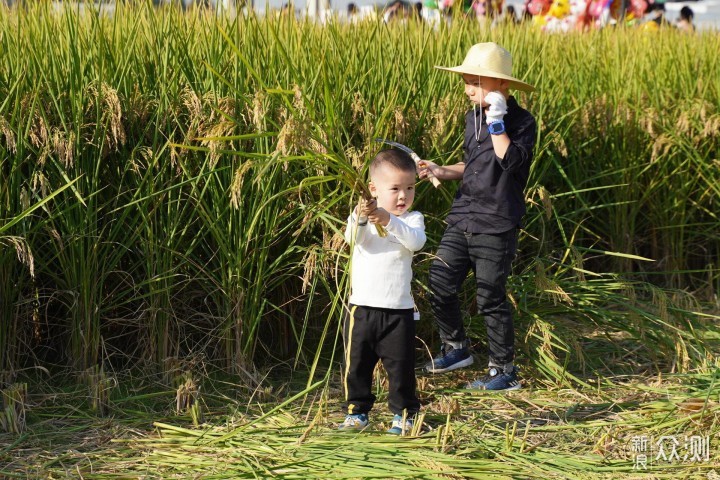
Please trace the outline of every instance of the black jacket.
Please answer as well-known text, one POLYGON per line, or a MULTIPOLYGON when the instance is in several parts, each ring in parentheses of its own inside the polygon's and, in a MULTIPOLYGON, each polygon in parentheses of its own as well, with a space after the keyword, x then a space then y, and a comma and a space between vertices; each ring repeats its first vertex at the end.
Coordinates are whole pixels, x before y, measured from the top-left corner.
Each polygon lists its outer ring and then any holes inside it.
POLYGON ((504 118, 505 127, 511 143, 503 159, 496 156, 486 123, 483 109, 470 110, 466 115, 466 122, 464 148, 464 159, 465 167, 462 183, 457 192, 450 212, 447 218, 448 225, 472 233, 499 234, 521 226, 521 218, 525 213, 524 190, 528 179, 537 129, 534 117, 526 110, 520 107, 512 95, 507 101, 508 111, 504 118))

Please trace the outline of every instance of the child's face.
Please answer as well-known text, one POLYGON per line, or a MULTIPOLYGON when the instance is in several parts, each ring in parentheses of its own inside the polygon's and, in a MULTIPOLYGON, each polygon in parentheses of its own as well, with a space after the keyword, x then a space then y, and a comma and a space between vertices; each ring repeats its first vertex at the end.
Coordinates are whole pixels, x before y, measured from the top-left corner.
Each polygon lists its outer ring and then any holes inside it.
POLYGON ((377 200, 377 206, 397 216, 401 215, 409 210, 414 199, 415 191, 415 172, 404 171, 388 164, 381 164, 372 175, 372 180, 369 185, 371 193, 377 200))
POLYGON ((465 85, 465 93, 468 97, 470 101, 484 108, 488 106, 484 99, 491 91, 500 91, 503 95, 507 96, 507 92, 509 84, 506 80, 490 77, 464 74, 463 77, 465 85))

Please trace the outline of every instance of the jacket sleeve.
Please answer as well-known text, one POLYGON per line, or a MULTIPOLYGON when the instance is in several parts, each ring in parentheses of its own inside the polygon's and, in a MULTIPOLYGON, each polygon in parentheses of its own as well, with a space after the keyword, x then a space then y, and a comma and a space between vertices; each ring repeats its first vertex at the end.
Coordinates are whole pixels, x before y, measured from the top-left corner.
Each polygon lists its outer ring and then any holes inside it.
POLYGON ((420 212, 413 212, 404 219, 391 214, 389 223, 386 227, 387 232, 393 235, 399 242, 409 250, 413 252, 420 250, 424 245, 426 241, 424 218, 420 212))
POLYGON ((532 115, 528 114, 524 118, 520 120, 512 132, 507 132, 511 142, 503 159, 496 157, 501 168, 505 171, 512 173, 522 169, 528 169, 531 162, 536 138, 536 123, 532 115))
POLYGON ((344 234, 345 240, 348 245, 352 245, 353 241, 353 236, 356 235, 354 240, 355 244, 361 244, 364 238, 370 223, 363 226, 358 225, 358 220, 356 214, 353 212, 348 218, 344 234))

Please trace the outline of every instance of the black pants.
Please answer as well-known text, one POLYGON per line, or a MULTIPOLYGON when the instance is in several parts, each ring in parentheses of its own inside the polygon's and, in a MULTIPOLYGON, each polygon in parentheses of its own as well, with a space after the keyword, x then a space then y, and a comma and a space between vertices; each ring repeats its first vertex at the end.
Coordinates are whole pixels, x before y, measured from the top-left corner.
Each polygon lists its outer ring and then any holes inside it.
POLYGON ((380 359, 389 377, 389 388, 388 401, 390 410, 395 414, 402 415, 405 408, 409 414, 417 412, 420 406, 416 393, 416 381, 414 372, 415 360, 415 323, 412 309, 386 309, 351 305, 349 314, 345 320, 343 331, 345 349, 344 384, 347 406, 347 412, 353 414, 370 412, 376 397, 372 393, 372 383, 374 368, 380 359))
POLYGON ((477 303, 479 311, 485 317, 491 365, 502 366, 512 362, 514 358, 514 332, 512 316, 506 293, 506 284, 517 249, 517 228, 501 234, 471 234, 450 226, 444 234, 429 273, 429 281, 431 292, 431 304, 442 342, 464 342, 466 338, 458 296, 460 290, 469 270, 473 269, 477 290, 477 303))

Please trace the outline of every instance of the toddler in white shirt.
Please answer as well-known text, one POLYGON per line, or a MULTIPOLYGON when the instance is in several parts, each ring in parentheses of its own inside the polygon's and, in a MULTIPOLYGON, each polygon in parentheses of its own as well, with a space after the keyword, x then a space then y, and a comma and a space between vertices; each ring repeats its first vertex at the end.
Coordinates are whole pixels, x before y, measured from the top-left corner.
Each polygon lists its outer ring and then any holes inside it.
POLYGON ((347 406, 347 416, 340 426, 340 430, 359 430, 368 425, 368 414, 375 400, 372 390, 373 370, 380 359, 389 377, 388 407, 395 415, 389 433, 404 435, 412 430, 414 419, 420 407, 416 392, 414 339, 415 335, 414 302, 411 291, 413 253, 422 248, 426 241, 424 219, 422 213, 409 211, 415 196, 416 166, 411 157, 403 151, 391 149, 380 152, 371 163, 369 187, 373 200, 362 200, 348 219, 345 234, 346 241, 353 246, 351 261, 351 292, 348 315, 343 328, 345 359, 343 380, 347 406), (388 233, 382 238, 372 225, 381 224, 388 233))

